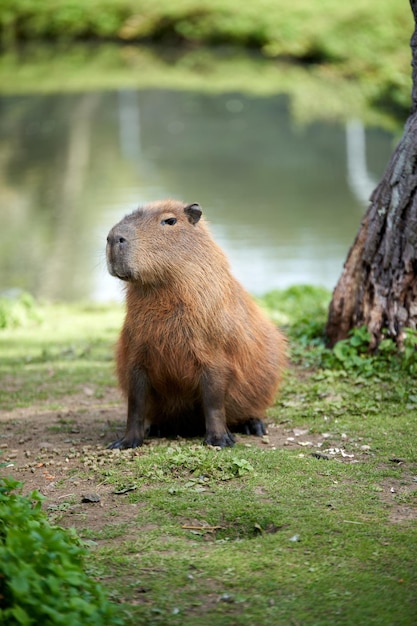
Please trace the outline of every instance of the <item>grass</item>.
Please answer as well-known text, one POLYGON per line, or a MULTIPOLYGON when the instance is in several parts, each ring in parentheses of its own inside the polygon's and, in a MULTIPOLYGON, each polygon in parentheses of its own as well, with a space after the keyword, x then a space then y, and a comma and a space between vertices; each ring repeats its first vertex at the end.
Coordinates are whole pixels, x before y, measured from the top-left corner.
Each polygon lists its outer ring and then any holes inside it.
MULTIPOLYGON (((396 485, 403 475, 401 469, 389 467, 386 450, 372 446, 372 460, 366 463, 350 464, 323 461, 295 452, 250 449, 239 446, 236 450, 223 452, 221 463, 227 464, 231 458, 248 461, 254 469, 226 481, 211 477, 208 470, 202 489, 190 480, 195 473, 179 472, 165 460, 172 454, 170 447, 160 447, 157 454, 150 452, 127 468, 123 460, 111 478, 104 469, 99 478, 115 481, 137 480, 141 488, 127 496, 130 504, 141 508, 131 525, 130 534, 137 532, 137 538, 118 545, 118 555, 108 546, 96 549, 95 556, 101 565, 113 571, 112 583, 129 602, 134 602, 139 588, 146 587, 146 603, 131 610, 130 619, 145 623, 202 624, 283 624, 291 623, 326 624, 412 624, 415 593, 415 566, 416 532, 409 523, 394 524, 388 519, 389 507, 380 500, 379 486, 387 480, 396 485), (155 463, 158 469, 153 477, 143 470, 148 463, 155 463), (126 572, 137 572, 136 580, 127 575, 130 587, 126 589, 126 572), (121 578, 115 581, 114 567, 121 578)), ((199 448, 193 453, 201 456, 203 463, 212 452, 199 448)), ((394 450, 406 454, 407 450, 399 442, 394 450)), ((97 540, 100 536, 85 530, 86 536, 97 540)), ((185 444, 183 454, 187 457, 190 445, 185 444)))
MULTIPOLYGON (((417 619, 417 530, 417 453, 415 427, 417 400, 414 390, 413 362, 388 352, 356 362, 349 355, 342 360, 324 348, 322 335, 329 295, 325 290, 298 287, 266 296, 261 302, 287 329, 291 342, 292 364, 280 396, 269 412, 270 440, 259 444, 242 436, 235 448, 217 451, 202 446, 200 440, 152 441, 136 451, 96 451, 79 448, 70 480, 87 482, 91 491, 106 488, 116 502, 113 507, 96 508, 93 524, 90 510, 80 509, 63 481, 58 506, 49 510, 53 520, 75 527, 91 548, 89 566, 118 602, 126 624, 213 625, 345 625, 411 626, 417 619)), ((123 313, 118 306, 34 305, 38 319, 21 320, 21 325, 1 330, 0 408, 11 410, 17 405, 53 405, 78 394, 81 385, 93 385, 97 392, 115 384, 111 354, 123 313)), ((361 334, 357 354, 361 354, 366 337, 361 334)))
POLYGON ((0 374, 2 381, 0 392, 0 407, 4 410, 9 410, 17 406, 23 407, 40 400, 52 407, 64 395, 76 393, 89 385, 95 397, 100 397, 102 390, 114 384, 113 344, 122 320, 122 307, 85 304, 72 305, 46 304, 38 306, 34 303, 25 315, 21 313, 21 300, 17 301, 15 307, 10 310, 9 300, 3 300, 6 304, 3 309, 0 300, 0 313, 5 310, 11 321, 10 326, 0 331, 0 343, 1 349, 0 374), (100 320, 100 328, 96 327, 98 316, 100 320), (16 319, 21 326, 15 329, 16 319))

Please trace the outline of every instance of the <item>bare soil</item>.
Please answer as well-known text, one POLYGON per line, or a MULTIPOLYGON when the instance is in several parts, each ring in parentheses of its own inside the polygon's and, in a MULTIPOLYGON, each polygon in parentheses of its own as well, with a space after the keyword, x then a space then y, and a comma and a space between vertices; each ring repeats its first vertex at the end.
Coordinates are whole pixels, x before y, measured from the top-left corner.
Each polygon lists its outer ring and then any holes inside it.
MULTIPOLYGON (((143 454, 142 449, 119 451, 108 450, 106 446, 123 434, 125 422, 125 407, 119 393, 112 388, 99 400, 84 394, 67 396, 61 400, 62 410, 48 410, 41 405, 4 412, 0 417, 0 441, 1 461, 7 465, 2 471, 24 483, 24 494, 36 489, 45 496, 44 507, 53 514, 55 510, 60 524, 86 527, 99 529, 109 523, 108 513, 117 508, 117 523, 129 523, 137 514, 139 504, 129 504, 114 491, 114 486, 97 481, 90 469, 110 464, 115 457, 122 454, 128 459, 143 454), (70 507, 66 508, 68 501, 72 503, 70 507)), ((313 455, 325 462, 364 463, 373 455, 365 446, 359 446, 346 439, 337 440, 329 433, 310 433, 308 428, 294 428, 288 423, 268 425, 268 435, 262 438, 251 436, 236 435, 237 442, 266 449, 278 449, 284 447, 299 451, 299 455, 313 455)), ((406 502, 406 495, 417 488, 415 478, 410 475, 409 480, 388 479, 381 485, 379 495, 389 509, 390 519, 395 523, 417 519, 417 508, 406 502)), ((145 446, 159 446, 163 439, 148 439, 145 446)))

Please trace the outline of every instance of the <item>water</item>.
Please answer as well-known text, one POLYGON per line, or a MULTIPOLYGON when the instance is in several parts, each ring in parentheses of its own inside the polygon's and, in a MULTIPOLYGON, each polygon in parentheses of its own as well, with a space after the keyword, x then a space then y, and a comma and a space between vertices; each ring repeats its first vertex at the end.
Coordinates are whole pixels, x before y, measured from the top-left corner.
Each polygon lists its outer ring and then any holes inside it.
POLYGON ((286 97, 256 97, 237 93, 220 95, 150 89, 76 94, 14 96, 0 98, 0 290, 21 288, 41 297, 68 300, 88 298, 98 300, 120 299, 121 289, 117 280, 107 275, 104 253, 106 233, 116 221, 142 203, 169 196, 201 204, 217 240, 228 254, 235 276, 255 295, 300 282, 334 287, 354 238, 370 194, 384 170, 393 149, 393 136, 379 128, 365 129, 358 119, 346 125, 331 122, 297 126, 291 119, 286 97))

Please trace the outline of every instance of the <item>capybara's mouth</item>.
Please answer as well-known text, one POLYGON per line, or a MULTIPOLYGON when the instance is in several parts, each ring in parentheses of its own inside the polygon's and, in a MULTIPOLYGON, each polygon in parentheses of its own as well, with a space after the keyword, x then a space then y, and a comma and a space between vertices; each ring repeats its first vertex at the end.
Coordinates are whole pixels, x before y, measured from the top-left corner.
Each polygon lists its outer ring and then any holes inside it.
POLYGON ((107 264, 109 273, 113 276, 121 280, 126 281, 132 280, 133 276, 130 270, 122 265, 112 262, 111 263, 109 259, 107 264))
POLYGON ((116 270, 110 273, 112 274, 112 275, 124 281, 129 281, 133 278, 131 273, 127 271, 120 271, 116 270))

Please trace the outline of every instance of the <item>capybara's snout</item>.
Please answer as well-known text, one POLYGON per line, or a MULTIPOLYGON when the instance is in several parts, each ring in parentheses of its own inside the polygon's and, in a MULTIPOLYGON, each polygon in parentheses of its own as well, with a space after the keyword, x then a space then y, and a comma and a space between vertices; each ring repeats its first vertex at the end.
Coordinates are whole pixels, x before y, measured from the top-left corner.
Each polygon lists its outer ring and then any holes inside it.
POLYGON ((118 223, 110 231, 107 237, 106 253, 107 265, 109 273, 123 280, 130 280, 132 277, 129 260, 131 249, 131 234, 128 227, 122 223, 118 223))

